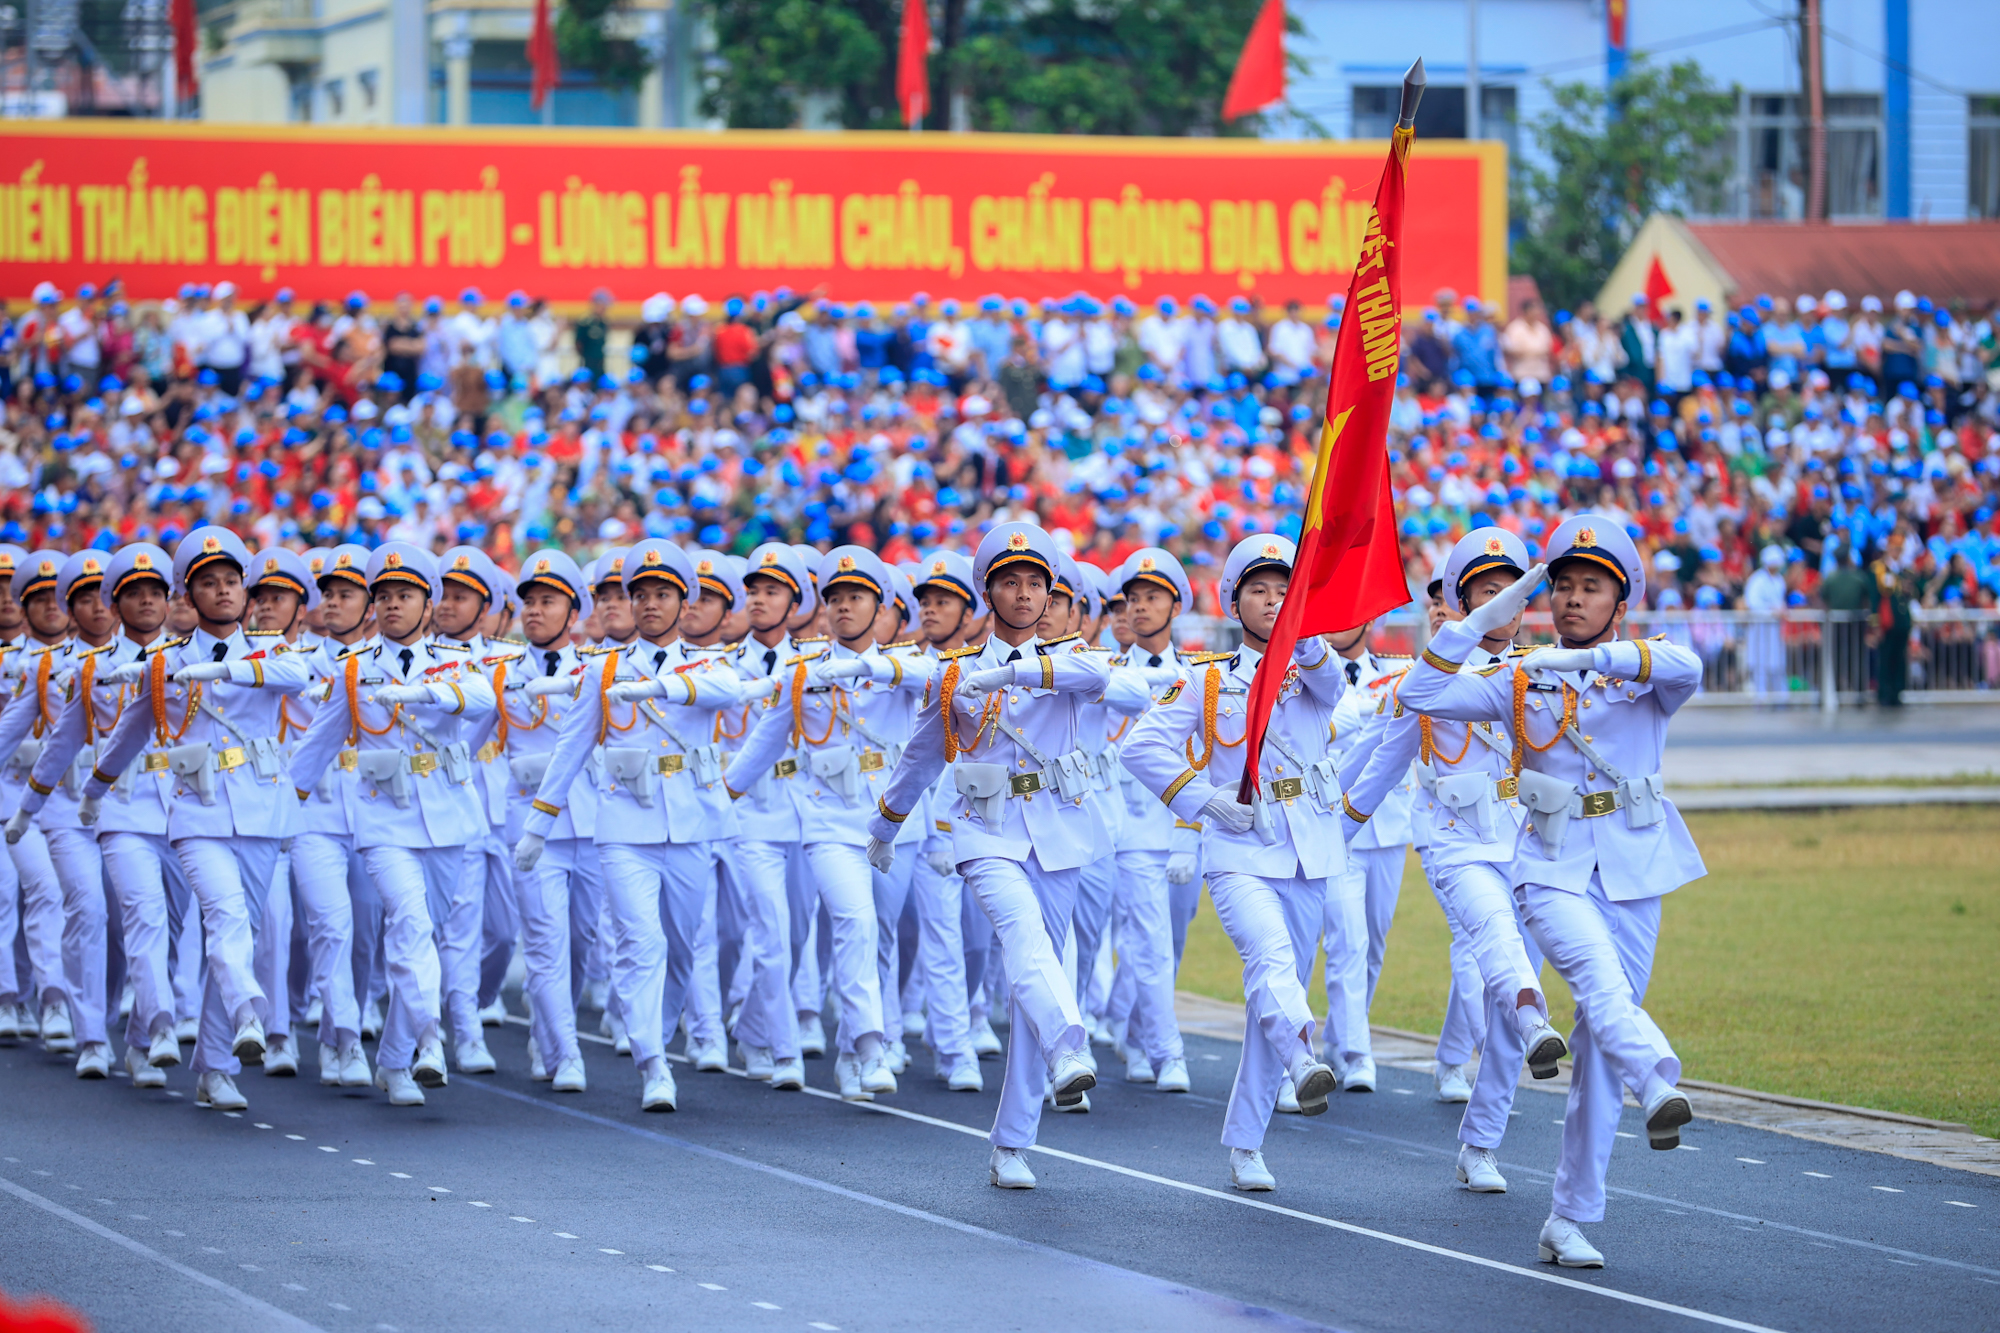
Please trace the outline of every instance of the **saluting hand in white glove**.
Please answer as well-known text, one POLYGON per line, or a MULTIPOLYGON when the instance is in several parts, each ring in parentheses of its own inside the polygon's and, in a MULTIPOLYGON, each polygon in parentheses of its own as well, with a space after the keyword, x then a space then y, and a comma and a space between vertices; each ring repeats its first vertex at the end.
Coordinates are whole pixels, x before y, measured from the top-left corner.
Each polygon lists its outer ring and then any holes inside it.
POLYGON ((1506 628, 1524 608, 1546 576, 1546 565, 1536 564, 1522 577, 1489 600, 1466 615, 1463 624, 1484 638, 1506 628))

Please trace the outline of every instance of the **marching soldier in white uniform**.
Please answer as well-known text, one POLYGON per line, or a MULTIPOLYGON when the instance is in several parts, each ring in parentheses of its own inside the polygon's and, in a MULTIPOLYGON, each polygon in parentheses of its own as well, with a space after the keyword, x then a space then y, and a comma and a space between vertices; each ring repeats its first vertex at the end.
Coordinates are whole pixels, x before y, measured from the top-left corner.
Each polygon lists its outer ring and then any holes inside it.
POLYGON ((993 1131, 989 1178, 999 1188, 1033 1188, 1036 1182, 1023 1154, 1035 1141, 1046 1087, 1059 1107, 1075 1104, 1096 1082, 1083 1053, 1087 1037, 1061 957, 1081 869, 1104 843, 1103 824, 1090 800, 1090 761, 1078 728, 1081 703, 1104 694, 1112 673, 1108 657, 1075 640, 1055 645, 1034 641, 1059 565, 1059 552, 1046 532, 1031 523, 997 524, 981 541, 973 566, 993 618, 993 635, 980 649, 958 649, 948 657, 935 699, 926 706, 869 827, 868 859, 880 870, 892 864, 897 830, 919 809, 923 793, 950 767, 954 851, 960 872, 994 926, 1005 958, 1011 1023, 1006 1072, 993 1131))
POLYGON ((1649 1142, 1656 1149, 1673 1149, 1692 1114, 1688 1098, 1676 1088, 1681 1064, 1661 1030, 1640 1006, 1650 977, 1664 895, 1706 872, 1678 811, 1665 799, 1659 765, 1670 716, 1700 687, 1702 664, 1696 652, 1663 642, 1617 638, 1628 606, 1643 603, 1645 568, 1625 531, 1607 515, 1583 514, 1564 521, 1548 539, 1551 605, 1560 646, 1536 651, 1515 667, 1460 674, 1459 667, 1482 639, 1510 625, 1543 579, 1541 566, 1436 635, 1401 691, 1407 708, 1462 721, 1512 721, 1520 800, 1528 811, 1513 869, 1516 902, 1528 929, 1575 996, 1574 1066, 1551 1210, 1538 1242, 1541 1260, 1572 1267, 1602 1267, 1603 1259, 1578 1225, 1602 1220, 1605 1177, 1627 1086, 1641 1102, 1649 1142))
POLYGON ((464 655, 435 647, 422 629, 440 590, 435 556, 408 543, 390 542, 370 554, 366 575, 382 638, 370 650, 346 655, 292 762, 291 780, 300 800, 308 800, 341 749, 355 749, 359 793, 354 839, 384 904, 384 949, 390 978, 390 1008, 378 1051, 375 1081, 395 1106, 422 1106, 425 1090, 447 1084, 441 1030, 441 972, 437 934, 464 869, 464 847, 480 838, 486 825, 467 739, 494 708, 494 694, 484 677, 468 669, 464 655))
POLYGON ((1324 916, 1325 884, 1346 866, 1334 808, 1339 788, 1330 750, 1330 717, 1346 686, 1337 658, 1317 636, 1298 640, 1264 733, 1255 798, 1250 806, 1238 804, 1250 687, 1289 584, 1294 545, 1282 537, 1253 535, 1240 541, 1228 556, 1218 587, 1222 605, 1243 627, 1244 645, 1232 654, 1203 654, 1135 727, 1122 752, 1125 766, 1182 821, 1201 823, 1209 891, 1224 928, 1244 960, 1243 982, 1247 1003, 1243 1050, 1221 1140, 1230 1150, 1231 1182, 1240 1191, 1267 1191, 1276 1187, 1260 1151, 1281 1083, 1289 1075, 1302 1113, 1323 1114, 1335 1074, 1313 1054, 1313 1021, 1305 989, 1324 916))
MULTIPOLYGON (((733 839, 715 839, 718 862, 717 886, 704 905, 704 917, 697 933, 692 976, 688 985, 685 1011, 680 1017, 691 1039, 688 1049, 699 1072, 727 1071, 729 1033, 723 1005, 724 972, 721 967, 725 927, 732 973, 740 960, 742 927, 735 915, 733 839)), ((722 552, 699 548, 689 551, 702 594, 686 605, 676 629, 679 647, 688 660, 713 660, 735 673, 735 646, 724 641, 724 629, 743 602, 739 560, 722 552)), ((721 745, 723 718, 719 715, 706 721, 703 742, 721 745)), ((664 1031, 671 1033, 676 1018, 668 1015, 664 1031)))

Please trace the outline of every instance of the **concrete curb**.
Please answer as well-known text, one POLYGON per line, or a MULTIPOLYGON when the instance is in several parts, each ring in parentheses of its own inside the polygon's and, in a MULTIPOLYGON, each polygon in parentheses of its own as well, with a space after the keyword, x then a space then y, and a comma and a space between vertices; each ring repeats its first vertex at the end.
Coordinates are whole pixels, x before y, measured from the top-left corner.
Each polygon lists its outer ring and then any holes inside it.
POLYGON ((1973 786, 1826 786, 1669 789, 1668 796, 1680 811, 1813 809, 1942 804, 1966 805, 2000 803, 2000 785, 1973 786))

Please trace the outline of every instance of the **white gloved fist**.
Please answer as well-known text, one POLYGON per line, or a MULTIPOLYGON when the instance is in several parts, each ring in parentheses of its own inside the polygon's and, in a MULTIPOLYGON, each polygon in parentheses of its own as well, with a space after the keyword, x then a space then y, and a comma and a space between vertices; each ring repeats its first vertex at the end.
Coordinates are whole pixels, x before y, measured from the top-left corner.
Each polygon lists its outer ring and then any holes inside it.
POLYGON ((1011 664, 981 670, 962 677, 957 686, 957 692, 968 698, 977 698, 1012 685, 1015 680, 1015 668, 1011 664))
POLYGON ((574 694, 576 687, 575 678, 568 676, 543 676, 527 682, 524 687, 524 692, 531 696, 543 696, 561 694, 574 694))
POLYGON ((1505 629, 1525 607, 1546 576, 1546 565, 1537 564, 1523 576, 1494 597, 1465 616, 1463 624, 1483 638, 1505 629))
POLYGON ((1196 871, 1196 858, 1192 852, 1172 852, 1168 857, 1165 874, 1168 882, 1174 885, 1182 885, 1192 881, 1196 871))
POLYGON ((435 705, 435 700, 428 685, 421 684, 392 684, 378 688, 372 696, 376 702, 385 706, 408 705, 435 705))
POLYGON ((513 860, 516 870, 523 873, 531 872, 541 858, 545 844, 545 838, 541 835, 525 832, 514 847, 513 860))
POLYGON ((98 678, 100 683, 121 685, 134 683, 144 679, 150 668, 150 658, 127 663, 111 669, 98 678))
POLYGON ((639 681, 623 681, 612 684, 606 697, 613 703, 629 703, 644 699, 657 697, 665 693, 665 686, 661 681, 651 679, 639 681))
POLYGON ((31 825, 31 817, 26 810, 18 810, 6 822, 4 830, 5 841, 10 845, 17 844, 31 825))
POLYGON ((926 854, 926 859, 931 869, 940 876, 948 876, 956 872, 956 864, 948 851, 940 850, 935 850, 926 854))
POLYGON ((885 874, 890 873, 895 857, 894 845, 871 836, 866 848, 865 855, 870 865, 876 870, 885 874))
POLYGON ((1213 823, 1232 833, 1244 833, 1254 825, 1250 808, 1235 801, 1234 797, 1219 793, 1208 800, 1199 811, 1198 819, 1205 823, 1213 823))
POLYGON ((824 681, 859 678, 872 675, 872 664, 859 657, 832 660, 823 660, 815 664, 812 673, 818 680, 824 681))
POLYGON ((192 663, 180 668, 173 673, 172 679, 178 683, 205 682, 223 680, 229 676, 229 664, 225 662, 192 663))
POLYGON ((1313 635, 1301 638, 1295 642, 1292 652, 1292 660, 1297 664, 1303 666, 1317 666, 1325 662, 1331 654, 1331 650, 1320 636, 1313 635))
POLYGON ((1587 648, 1581 649, 1569 649, 1557 647, 1541 647, 1530 653, 1521 666, 1530 671, 1544 669, 1558 672, 1591 670, 1595 668, 1595 650, 1587 648))
POLYGON ((78 815, 80 823, 86 827, 94 827, 97 823, 100 815, 103 797, 99 795, 86 795, 80 800, 78 815))

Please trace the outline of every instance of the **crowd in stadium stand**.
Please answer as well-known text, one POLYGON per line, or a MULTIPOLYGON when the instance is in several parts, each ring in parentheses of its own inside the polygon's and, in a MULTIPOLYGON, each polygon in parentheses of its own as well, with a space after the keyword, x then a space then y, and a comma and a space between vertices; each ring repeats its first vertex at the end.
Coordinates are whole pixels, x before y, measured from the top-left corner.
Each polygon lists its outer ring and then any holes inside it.
MULTIPOLYGON (((893 561, 944 546, 969 548, 991 522, 1033 517, 1103 566, 1155 542, 1181 555, 1209 612, 1222 555, 1246 531, 1297 532, 1312 469, 1340 299, 1314 312, 1196 294, 1144 304, 1116 298, 843 301, 784 289, 712 299, 654 294, 621 324, 608 291, 572 320, 524 292, 324 302, 191 283, 172 301, 132 301, 115 280, 65 293, 46 283, 0 323, 0 539, 33 548, 167 541, 203 522, 228 523, 254 545, 482 544, 504 565, 552 540, 586 553, 651 532, 740 553, 768 538, 868 544, 893 561)), ((1875 609, 1884 603, 1992 608, 2000 588, 2000 349, 1993 310, 1922 295, 1753 295, 1734 309, 1545 311, 1533 300, 1504 313, 1445 289, 1410 311, 1387 456, 1413 581, 1468 527, 1496 523, 1537 544, 1569 511, 1621 513, 1652 564, 1655 607, 1875 609)))

